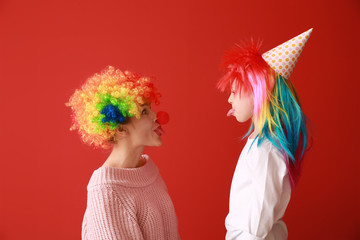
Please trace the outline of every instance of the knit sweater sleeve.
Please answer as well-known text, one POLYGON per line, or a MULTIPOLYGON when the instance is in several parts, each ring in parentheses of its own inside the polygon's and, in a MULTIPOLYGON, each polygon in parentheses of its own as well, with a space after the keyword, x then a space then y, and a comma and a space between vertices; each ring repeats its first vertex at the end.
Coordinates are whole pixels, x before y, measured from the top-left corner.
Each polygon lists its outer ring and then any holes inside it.
POLYGON ((115 192, 111 188, 103 187, 96 187, 88 191, 87 213, 86 226, 84 226, 82 239, 100 240, 127 239, 143 239, 142 233, 136 219, 136 215, 128 211, 120 201, 115 192))

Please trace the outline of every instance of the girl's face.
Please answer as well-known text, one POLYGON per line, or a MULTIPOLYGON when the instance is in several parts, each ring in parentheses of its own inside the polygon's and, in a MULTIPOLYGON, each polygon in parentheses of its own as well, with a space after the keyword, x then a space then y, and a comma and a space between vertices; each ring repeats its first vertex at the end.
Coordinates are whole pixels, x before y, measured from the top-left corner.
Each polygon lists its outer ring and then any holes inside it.
POLYGON ((228 102, 232 105, 232 109, 228 112, 228 115, 232 115, 235 116, 238 122, 245 122, 251 118, 252 118, 253 114, 253 101, 252 94, 245 93, 243 89, 241 90, 241 94, 237 93, 235 93, 235 82, 234 82, 231 88, 231 93, 228 99, 228 102))
POLYGON ((163 132, 160 125, 157 121, 156 115, 151 109, 150 105, 146 104, 139 107, 141 115, 139 119, 133 117, 129 123, 125 125, 128 132, 128 136, 132 142, 133 146, 162 146, 162 141, 161 136, 163 132))

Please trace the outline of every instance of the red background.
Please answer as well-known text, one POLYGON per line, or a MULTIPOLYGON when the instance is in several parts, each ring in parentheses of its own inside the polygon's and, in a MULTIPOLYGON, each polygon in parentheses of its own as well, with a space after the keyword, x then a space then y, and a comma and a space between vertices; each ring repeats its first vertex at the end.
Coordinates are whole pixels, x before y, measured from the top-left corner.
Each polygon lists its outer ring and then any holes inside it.
POLYGON ((182 239, 224 239, 225 233, 224 220, 228 210, 228 198, 232 176, 238 156, 244 144, 239 137, 246 133, 249 123, 240 124, 225 115, 229 107, 226 94, 217 91, 215 85, 222 73, 219 69, 221 55, 236 42, 251 37, 265 39, 262 50, 266 51, 312 27, 314 31, 292 75, 293 82, 298 91, 305 113, 311 119, 314 140, 313 147, 307 156, 302 178, 284 217, 289 230, 289 239, 360 239, 359 180, 359 79, 360 5, 358 1, 223 1, 101 1, 17 1, 1 0, 0 7, 1 150, 0 185, 0 239, 80 239, 82 218, 86 207, 86 186, 93 170, 100 167, 109 152, 93 150, 81 143, 77 134, 68 130, 71 124, 70 111, 64 104, 86 78, 110 65, 157 77, 156 85, 163 94, 158 110, 167 110, 172 120, 165 127, 164 145, 160 148, 151 148, 146 150, 157 164, 166 183, 175 205, 182 239))

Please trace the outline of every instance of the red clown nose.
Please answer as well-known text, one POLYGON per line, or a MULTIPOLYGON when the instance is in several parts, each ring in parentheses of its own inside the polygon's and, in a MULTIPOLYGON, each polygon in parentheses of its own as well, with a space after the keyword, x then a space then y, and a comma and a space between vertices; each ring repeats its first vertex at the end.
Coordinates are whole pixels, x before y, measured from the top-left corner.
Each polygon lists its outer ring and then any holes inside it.
POLYGON ((159 111, 157 114, 157 122, 162 125, 167 124, 169 121, 169 115, 168 113, 163 111, 159 111))

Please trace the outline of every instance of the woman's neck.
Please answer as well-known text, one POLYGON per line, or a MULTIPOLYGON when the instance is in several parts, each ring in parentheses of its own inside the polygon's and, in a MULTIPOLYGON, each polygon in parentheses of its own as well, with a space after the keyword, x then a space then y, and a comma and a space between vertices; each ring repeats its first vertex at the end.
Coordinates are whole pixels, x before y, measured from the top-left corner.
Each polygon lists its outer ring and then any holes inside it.
POLYGON ((114 145, 111 153, 107 159, 102 166, 106 167, 127 168, 135 168, 140 166, 144 164, 143 160, 141 158, 142 152, 143 154, 144 147, 136 147, 132 146, 129 142, 125 141, 119 141, 114 145))

